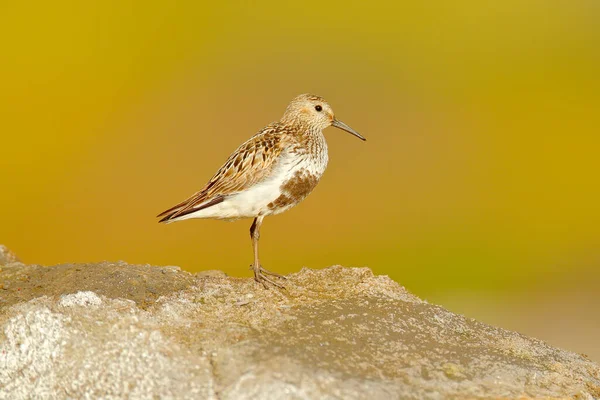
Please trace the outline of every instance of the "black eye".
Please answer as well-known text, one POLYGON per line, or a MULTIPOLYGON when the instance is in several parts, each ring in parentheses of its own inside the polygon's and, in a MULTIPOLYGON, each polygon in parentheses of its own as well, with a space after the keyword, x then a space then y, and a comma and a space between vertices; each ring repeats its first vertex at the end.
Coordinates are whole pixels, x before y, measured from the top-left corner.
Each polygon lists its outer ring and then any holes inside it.
POLYGON ((316 105, 315 108, 315 110, 319 112, 322 111, 322 106, 320 105, 316 105))

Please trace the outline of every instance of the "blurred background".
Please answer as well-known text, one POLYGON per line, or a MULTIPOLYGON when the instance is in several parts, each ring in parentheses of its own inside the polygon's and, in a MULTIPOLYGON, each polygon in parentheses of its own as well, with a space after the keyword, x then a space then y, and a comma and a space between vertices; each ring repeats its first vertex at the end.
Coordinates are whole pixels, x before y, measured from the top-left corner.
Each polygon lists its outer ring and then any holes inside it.
POLYGON ((264 221, 260 257, 267 268, 284 273, 336 264, 371 267, 376 274, 387 274, 422 298, 477 319, 534 336, 600 361, 600 200, 598 151, 600 143, 600 3, 594 0, 568 1, 340 2, 165 2, 143 1, 59 2, 0 2, 0 108, 0 241, 18 254, 24 262, 44 264, 109 260, 180 266, 187 270, 221 269, 232 275, 249 277, 252 258, 248 219, 231 223, 203 219, 160 226, 154 216, 200 189, 237 146, 269 122, 279 119, 290 99, 306 91, 326 97, 339 118, 367 137, 366 144, 334 128, 327 129, 331 163, 320 185, 299 207, 264 221))

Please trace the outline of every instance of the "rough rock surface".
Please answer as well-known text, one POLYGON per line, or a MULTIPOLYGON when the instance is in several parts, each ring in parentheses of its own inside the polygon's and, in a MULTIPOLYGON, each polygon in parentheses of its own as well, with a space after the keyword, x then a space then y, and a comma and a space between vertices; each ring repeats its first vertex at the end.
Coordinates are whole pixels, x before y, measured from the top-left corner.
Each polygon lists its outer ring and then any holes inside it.
POLYGON ((5 246, 1 244, 0 245, 0 265, 5 265, 11 263, 18 262, 19 260, 16 255, 5 246))
POLYGON ((216 271, 192 275, 173 267, 157 267, 111 263, 68 265, 49 267, 26 265, 4 257, 0 275, 0 399, 106 398, 257 399, 381 399, 568 398, 587 399, 600 398, 600 366, 580 355, 554 348, 540 341, 474 321, 418 299, 386 276, 374 276, 368 268, 331 267, 323 270, 304 270, 288 276, 287 291, 266 290, 250 279, 230 278, 216 271))

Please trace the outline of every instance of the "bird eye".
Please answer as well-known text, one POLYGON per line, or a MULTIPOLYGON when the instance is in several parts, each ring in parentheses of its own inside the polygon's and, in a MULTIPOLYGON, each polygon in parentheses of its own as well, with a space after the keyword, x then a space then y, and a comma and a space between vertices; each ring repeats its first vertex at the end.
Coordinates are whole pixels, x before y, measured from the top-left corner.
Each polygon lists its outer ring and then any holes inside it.
POLYGON ((315 108, 316 111, 318 112, 322 111, 322 106, 320 105, 316 105, 315 108))

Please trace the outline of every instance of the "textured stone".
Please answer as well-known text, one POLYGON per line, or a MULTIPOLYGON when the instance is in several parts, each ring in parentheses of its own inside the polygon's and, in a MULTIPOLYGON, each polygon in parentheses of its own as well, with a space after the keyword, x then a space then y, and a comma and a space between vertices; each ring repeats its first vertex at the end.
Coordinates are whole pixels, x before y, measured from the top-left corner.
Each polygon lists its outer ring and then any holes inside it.
POLYGON ((232 278, 217 272, 192 275, 173 267, 138 266, 119 262, 48 267, 13 264, 1 268, 0 282, 8 281, 9 289, 0 291, 0 399, 57 398, 101 398, 318 399, 562 398, 592 399, 600 397, 600 366, 580 355, 552 347, 540 341, 474 321, 418 299, 388 277, 374 276, 368 268, 332 267, 321 270, 306 269, 288 276, 287 291, 265 290, 251 279, 232 278))
POLYGON ((12 263, 19 262, 19 260, 17 256, 5 246, 0 244, 0 265, 4 265, 12 263))

